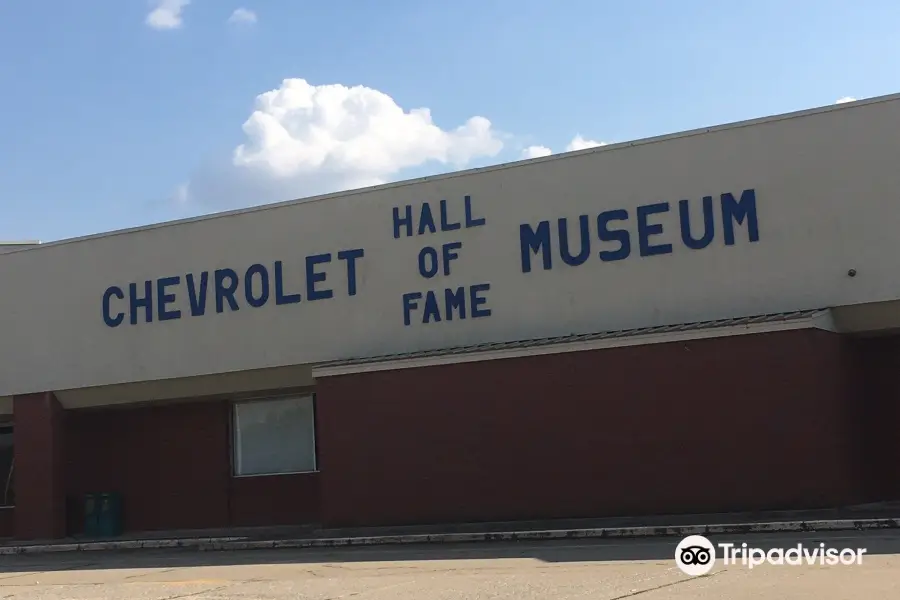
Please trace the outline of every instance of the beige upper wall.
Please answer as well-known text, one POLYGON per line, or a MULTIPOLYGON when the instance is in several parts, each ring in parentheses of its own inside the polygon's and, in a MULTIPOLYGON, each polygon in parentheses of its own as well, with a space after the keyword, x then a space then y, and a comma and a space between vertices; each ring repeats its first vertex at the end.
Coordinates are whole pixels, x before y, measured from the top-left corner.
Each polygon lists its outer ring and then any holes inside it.
MULTIPOLYGON (((655 325, 898 299, 899 211, 900 97, 895 96, 749 124, 606 148, 217 217, 41 246, 0 256, 0 276, 6 284, 0 305, 6 331, 0 342, 0 395, 175 378, 486 342, 655 325), (106 289, 151 281, 174 275, 182 279, 165 290, 176 295, 170 308, 183 311, 181 319, 154 322, 109 327, 103 321, 102 300, 106 289), (564 265, 554 244, 552 270, 544 271, 537 257, 530 273, 523 273, 519 225, 549 220, 554 240, 558 239, 557 219, 566 216, 576 255, 579 215, 586 215, 591 237, 590 258, 579 266, 564 265), (490 317, 421 324, 422 300, 410 326, 404 326, 403 293, 490 284, 484 296, 490 317), (470 195, 473 219, 486 219, 482 226, 394 239, 391 209, 430 202, 437 219, 440 200, 447 199, 450 221, 464 221, 463 198, 470 195), (749 243, 747 223, 735 226, 735 245, 725 246, 720 195, 755 190, 759 240, 749 243), (713 196, 715 236, 708 248, 692 251, 681 242, 678 201, 690 198, 692 228, 700 233, 703 196, 713 196), (597 215, 626 208, 629 220, 611 225, 629 231, 632 252, 626 260, 603 262, 597 254, 618 246, 598 239, 597 215), (669 212, 647 215, 647 222, 663 227, 651 244, 672 243, 672 253, 640 257, 637 207, 669 201, 669 212), (440 247, 460 241, 449 275, 425 279, 418 273, 417 256, 424 246, 440 247), (237 295, 240 311, 217 314, 213 290, 215 269, 232 268, 242 277, 237 295), (252 309, 244 298, 243 273, 255 262, 265 266, 271 280, 267 305, 252 309), (307 301, 305 257, 332 252, 332 262, 314 267, 326 274, 333 298, 307 301), (206 315, 191 317, 185 274, 210 272, 206 315), (282 261, 284 294, 303 293, 300 304, 275 305, 274 261, 282 261), (363 248, 356 270, 357 295, 348 295, 347 265, 336 253, 363 248)), ((128 308, 126 301, 113 300, 112 313, 128 308)))

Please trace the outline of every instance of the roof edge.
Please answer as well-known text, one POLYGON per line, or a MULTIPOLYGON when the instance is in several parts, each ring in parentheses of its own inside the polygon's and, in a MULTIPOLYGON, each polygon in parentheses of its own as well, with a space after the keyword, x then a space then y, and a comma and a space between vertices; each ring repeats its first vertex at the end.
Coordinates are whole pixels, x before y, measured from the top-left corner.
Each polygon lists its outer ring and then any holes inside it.
POLYGON ((323 363, 312 368, 313 379, 385 371, 507 359, 664 343, 683 342, 734 336, 794 330, 813 329, 837 332, 830 309, 809 310, 718 321, 708 321, 676 325, 617 331, 515 342, 488 344, 434 351, 323 363))

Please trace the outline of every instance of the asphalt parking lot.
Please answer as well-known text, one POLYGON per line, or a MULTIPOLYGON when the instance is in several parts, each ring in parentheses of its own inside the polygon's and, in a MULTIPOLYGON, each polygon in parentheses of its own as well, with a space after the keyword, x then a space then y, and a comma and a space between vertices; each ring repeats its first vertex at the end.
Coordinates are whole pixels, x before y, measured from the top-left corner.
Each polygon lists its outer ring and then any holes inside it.
POLYGON ((674 561, 676 538, 657 539, 397 546, 327 550, 269 550, 242 552, 142 551, 107 553, 93 552, 0 556, 0 598, 20 600, 216 599, 329 600, 513 599, 522 600, 543 598, 611 600, 636 597, 642 600, 673 599, 747 600, 763 598, 828 600, 900 598, 900 532, 888 530, 860 533, 756 535, 713 538, 713 542, 732 542, 765 549, 803 545, 812 549, 822 543, 835 548, 867 548, 862 564, 847 566, 763 566, 749 569, 745 566, 717 564, 707 576, 689 577, 681 572, 674 561))

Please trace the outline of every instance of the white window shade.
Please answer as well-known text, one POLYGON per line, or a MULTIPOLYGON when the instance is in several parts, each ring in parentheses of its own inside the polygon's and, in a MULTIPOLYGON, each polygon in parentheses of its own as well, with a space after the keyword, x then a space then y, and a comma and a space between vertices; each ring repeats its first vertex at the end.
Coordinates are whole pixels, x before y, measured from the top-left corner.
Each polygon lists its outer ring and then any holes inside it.
POLYGON ((240 403, 235 404, 234 434, 235 466, 235 476, 270 475, 316 471, 314 403, 310 395, 240 403))

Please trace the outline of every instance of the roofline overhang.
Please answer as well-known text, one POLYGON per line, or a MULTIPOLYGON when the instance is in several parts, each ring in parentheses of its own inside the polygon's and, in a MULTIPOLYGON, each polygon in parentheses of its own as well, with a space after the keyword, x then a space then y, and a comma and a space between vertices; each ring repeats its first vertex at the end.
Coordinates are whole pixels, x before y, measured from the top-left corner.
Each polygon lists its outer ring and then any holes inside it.
POLYGON ((656 344, 682 342, 755 334, 810 329, 814 329, 837 332, 830 309, 818 309, 810 311, 736 319, 723 322, 731 324, 714 325, 709 322, 599 334, 593 339, 579 339, 587 336, 572 336, 572 340, 560 341, 558 337, 551 340, 538 340, 527 343, 510 343, 507 348, 500 344, 491 344, 496 349, 457 349, 399 356, 395 355, 376 358, 327 363, 312 368, 313 379, 356 374, 517 358, 656 344))

